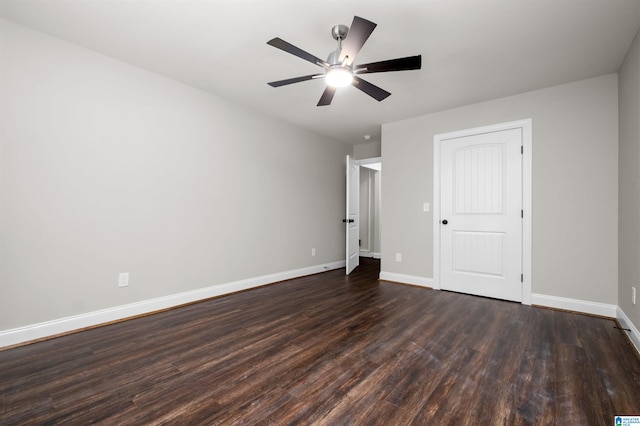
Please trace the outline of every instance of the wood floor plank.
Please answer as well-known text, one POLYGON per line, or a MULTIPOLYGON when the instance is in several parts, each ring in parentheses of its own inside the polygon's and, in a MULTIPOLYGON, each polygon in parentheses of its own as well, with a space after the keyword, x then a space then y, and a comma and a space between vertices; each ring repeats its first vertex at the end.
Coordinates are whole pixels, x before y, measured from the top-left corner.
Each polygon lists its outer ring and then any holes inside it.
POLYGON ((520 304, 378 281, 379 261, 361 258, 361 266, 347 278, 342 269, 296 279, 38 343, 0 351, 0 425, 31 424, 74 424, 137 425, 156 424, 259 425, 414 425, 437 424, 536 425, 558 424, 611 425, 614 415, 640 415, 640 359, 612 320, 526 306, 520 304))

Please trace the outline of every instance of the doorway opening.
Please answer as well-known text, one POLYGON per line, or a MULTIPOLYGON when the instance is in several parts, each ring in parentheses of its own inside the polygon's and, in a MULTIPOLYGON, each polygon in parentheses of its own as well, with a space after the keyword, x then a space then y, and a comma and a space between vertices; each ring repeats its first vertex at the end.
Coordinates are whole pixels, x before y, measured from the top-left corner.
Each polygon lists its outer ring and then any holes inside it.
POLYGON ((367 257, 379 259, 381 254, 380 243, 381 183, 382 168, 382 164, 379 158, 374 159, 359 160, 360 166, 360 189, 359 193, 360 211, 359 236, 359 253, 360 257, 367 257))
POLYGON ((368 264, 377 264, 379 270, 381 247, 380 239, 381 185, 381 172, 382 166, 380 157, 357 160, 353 160, 347 155, 346 215, 344 221, 346 225, 346 274, 349 275, 360 263, 361 258, 371 260, 368 264))

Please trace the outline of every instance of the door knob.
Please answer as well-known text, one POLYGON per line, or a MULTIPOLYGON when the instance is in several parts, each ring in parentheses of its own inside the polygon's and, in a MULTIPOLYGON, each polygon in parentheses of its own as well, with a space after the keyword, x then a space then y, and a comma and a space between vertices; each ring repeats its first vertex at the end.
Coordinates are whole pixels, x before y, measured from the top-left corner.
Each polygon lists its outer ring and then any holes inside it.
POLYGON ((444 221, 443 219, 441 223, 444 225, 447 225, 448 223, 449 222, 445 219, 444 221))

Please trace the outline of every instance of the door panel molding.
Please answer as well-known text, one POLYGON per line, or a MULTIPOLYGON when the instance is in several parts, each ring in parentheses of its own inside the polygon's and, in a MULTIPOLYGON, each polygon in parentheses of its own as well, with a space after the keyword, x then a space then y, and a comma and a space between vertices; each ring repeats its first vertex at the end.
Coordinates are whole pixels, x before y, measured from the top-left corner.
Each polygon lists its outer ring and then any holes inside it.
POLYGON ((527 119, 479 127, 435 135, 433 143, 433 210, 434 214, 433 223, 433 281, 432 285, 434 289, 441 289, 440 263, 441 229, 441 205, 440 194, 441 178, 440 158, 442 142, 453 139, 515 129, 520 129, 522 137, 522 177, 521 181, 522 187, 522 304, 531 305, 532 301, 532 250, 531 246, 532 240, 531 230, 532 218, 532 119, 527 119))

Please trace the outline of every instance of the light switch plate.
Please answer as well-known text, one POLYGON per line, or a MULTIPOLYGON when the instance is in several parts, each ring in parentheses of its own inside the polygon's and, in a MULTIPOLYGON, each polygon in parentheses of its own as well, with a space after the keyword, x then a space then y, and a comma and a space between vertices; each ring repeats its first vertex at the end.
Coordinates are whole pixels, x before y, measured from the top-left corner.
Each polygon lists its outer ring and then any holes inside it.
POLYGON ((121 287, 125 287, 129 286, 129 274, 128 272, 124 272, 119 274, 118 286, 121 287))

